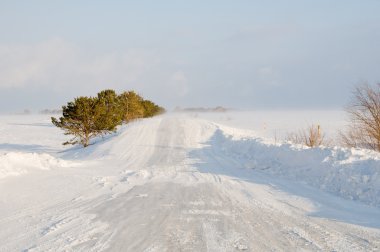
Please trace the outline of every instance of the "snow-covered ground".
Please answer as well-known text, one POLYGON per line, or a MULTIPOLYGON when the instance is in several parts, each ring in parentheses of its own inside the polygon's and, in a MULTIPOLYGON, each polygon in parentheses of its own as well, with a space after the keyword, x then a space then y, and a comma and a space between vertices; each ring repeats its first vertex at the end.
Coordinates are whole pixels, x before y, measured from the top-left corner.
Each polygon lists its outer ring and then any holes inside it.
MULTIPOLYGON (((236 112, 227 114, 169 114, 132 123, 122 127, 118 133, 85 149, 61 147, 65 137, 60 130, 51 126, 47 116, 0 116, 0 251, 380 251, 380 154, 371 151, 339 148, 308 148, 274 142, 268 128, 282 132, 310 121, 292 115, 270 116, 263 120, 251 113, 236 112), (260 130, 262 123, 267 124, 260 130)), ((341 128, 343 116, 326 116, 327 128, 341 128)))
POLYGON ((311 125, 320 125, 323 132, 328 140, 336 142, 339 131, 343 130, 347 122, 347 117, 345 112, 341 110, 254 110, 252 111, 228 111, 224 113, 188 113, 189 116, 206 119, 225 125, 232 127, 254 130, 257 136, 274 139, 279 141, 283 140, 291 133, 300 131, 305 129, 311 125))

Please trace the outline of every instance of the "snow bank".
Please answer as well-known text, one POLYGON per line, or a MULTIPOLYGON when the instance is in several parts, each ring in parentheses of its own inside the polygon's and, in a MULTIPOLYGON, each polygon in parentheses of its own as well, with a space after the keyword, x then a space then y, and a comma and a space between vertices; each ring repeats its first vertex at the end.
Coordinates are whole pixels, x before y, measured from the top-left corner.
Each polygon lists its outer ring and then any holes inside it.
POLYGON ((368 150, 361 149, 329 148, 325 147, 319 148, 310 148, 287 144, 272 144, 260 138, 244 137, 238 137, 235 131, 232 135, 230 129, 221 127, 215 134, 213 138, 214 145, 225 155, 234 157, 240 160, 244 163, 246 168, 257 169, 267 173, 299 181, 348 199, 360 201, 370 205, 380 207, 380 153, 368 150))
POLYGON ((48 154, 42 153, 34 153, 12 152, 5 153, 0 154, 0 179, 10 176, 16 176, 27 173, 32 170, 48 170, 52 168, 69 166, 68 162, 54 157, 48 154))

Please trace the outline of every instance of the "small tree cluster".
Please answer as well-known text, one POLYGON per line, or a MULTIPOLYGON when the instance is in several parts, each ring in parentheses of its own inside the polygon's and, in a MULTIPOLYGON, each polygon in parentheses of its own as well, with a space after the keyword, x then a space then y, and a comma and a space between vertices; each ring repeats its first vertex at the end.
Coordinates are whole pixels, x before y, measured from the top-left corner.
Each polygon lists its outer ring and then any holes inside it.
POLYGON ((163 108, 148 100, 145 100, 139 95, 133 91, 124 92, 119 95, 113 90, 104 90, 98 93, 96 97, 81 97, 75 98, 73 102, 68 102, 68 105, 62 107, 62 115, 59 119, 52 117, 52 123, 65 131, 64 135, 71 135, 74 137, 63 144, 80 144, 86 147, 90 144, 90 139, 99 136, 111 133, 117 131, 117 126, 131 121, 138 118, 144 118, 154 116, 164 112, 163 108))
POLYGON ((317 147, 323 144, 324 144, 324 140, 325 138, 324 134, 322 134, 320 125, 316 125, 312 124, 305 130, 300 131, 297 133, 292 133, 288 135, 286 140, 296 144, 301 144, 310 147, 317 147))
POLYGON ((372 86, 365 84, 356 87, 353 92, 353 96, 349 105, 346 109, 349 116, 349 121, 350 123, 346 132, 341 133, 341 138, 344 144, 349 147, 355 147, 366 148, 378 151, 380 151, 380 83, 372 87, 372 86))

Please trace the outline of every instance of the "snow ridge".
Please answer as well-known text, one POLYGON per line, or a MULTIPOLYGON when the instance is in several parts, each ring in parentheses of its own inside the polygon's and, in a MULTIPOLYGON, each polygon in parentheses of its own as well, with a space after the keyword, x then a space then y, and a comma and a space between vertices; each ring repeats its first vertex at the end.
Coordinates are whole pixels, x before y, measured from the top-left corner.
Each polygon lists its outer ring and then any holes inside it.
POLYGON ((54 157, 48 154, 44 153, 35 153, 13 152, 8 152, 6 153, 0 154, 0 179, 10 176, 16 176, 28 173, 32 170, 49 170, 53 168, 62 167, 69 167, 69 162, 54 157))
POLYGON ((218 126, 219 128, 215 134, 213 140, 223 154, 239 160, 244 164, 245 168, 256 169, 266 173, 302 182, 347 199, 356 200, 378 207, 380 206, 380 154, 373 151, 361 149, 351 149, 335 147, 331 148, 326 147, 314 148, 310 148, 297 145, 285 144, 277 144, 271 143, 262 138, 242 137, 246 132, 240 132, 240 134, 236 134, 236 129, 232 129, 222 126, 218 126))

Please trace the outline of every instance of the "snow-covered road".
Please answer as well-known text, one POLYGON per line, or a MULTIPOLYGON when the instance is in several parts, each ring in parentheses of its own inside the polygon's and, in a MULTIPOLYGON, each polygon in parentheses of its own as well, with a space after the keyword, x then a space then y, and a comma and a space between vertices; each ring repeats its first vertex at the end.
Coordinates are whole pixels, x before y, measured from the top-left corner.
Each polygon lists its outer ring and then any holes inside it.
MULTIPOLYGON (((224 129, 212 122, 180 115, 168 115, 134 123, 124 128, 121 133, 86 149, 73 149, 58 153, 52 158, 56 158, 55 166, 44 170, 34 169, 23 175, 6 177, 0 180, 0 251, 380 251, 380 209, 358 201, 349 200, 329 193, 307 183, 302 183, 266 172, 267 167, 247 168, 247 159, 233 153, 227 156, 226 141, 220 136, 224 129)), ((27 153, 17 152, 21 159, 27 153)))

